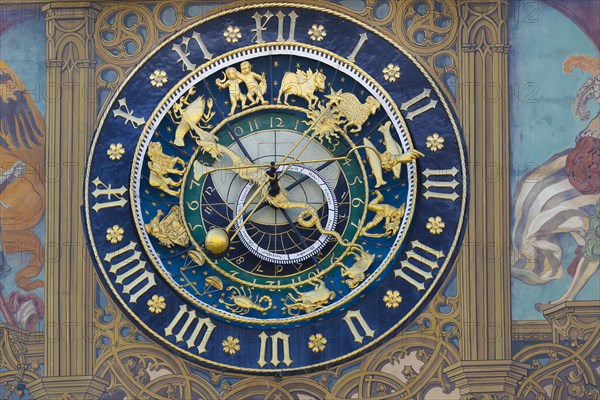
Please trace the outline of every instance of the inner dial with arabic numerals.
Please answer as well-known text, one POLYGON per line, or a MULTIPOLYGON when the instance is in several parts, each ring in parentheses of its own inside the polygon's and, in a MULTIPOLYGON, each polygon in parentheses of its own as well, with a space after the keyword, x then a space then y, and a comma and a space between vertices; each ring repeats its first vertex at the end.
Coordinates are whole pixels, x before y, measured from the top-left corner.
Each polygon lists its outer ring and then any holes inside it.
POLYGON ((251 55, 233 54, 218 65, 209 64, 173 90, 151 125, 151 133, 141 145, 145 155, 136 172, 141 176, 138 210, 144 236, 159 269, 179 291, 208 313, 231 322, 281 326, 288 324, 301 325, 313 317, 335 314, 360 298, 359 294, 387 275, 389 265, 400 251, 412 211, 414 168, 410 162, 422 154, 409 148, 404 126, 394 106, 370 79, 328 55, 305 57, 299 49, 276 56, 258 51, 251 55))
POLYGON ((243 117, 228 120, 228 124, 219 135, 226 138, 230 128, 236 137, 224 153, 229 155, 209 166, 211 155, 203 155, 201 150, 192 164, 183 193, 185 218, 189 225, 191 236, 198 250, 206 247, 207 236, 212 230, 230 226, 228 233, 230 243, 222 261, 217 256, 214 261, 226 273, 253 284, 278 285, 293 283, 313 277, 323 270, 323 260, 332 257, 339 258, 346 246, 336 246, 337 241, 354 242, 365 211, 363 207, 351 207, 352 198, 365 198, 366 189, 366 172, 361 160, 354 155, 345 166, 331 160, 342 157, 339 141, 322 144, 303 134, 308 122, 302 109, 280 109, 276 112, 267 111, 278 107, 264 106, 261 114, 250 113, 243 117), (263 167, 256 167, 261 176, 257 179, 250 173, 251 168, 236 170, 235 166, 242 165, 239 154, 248 154, 247 159, 263 167), (272 172, 270 162, 276 163, 272 172))

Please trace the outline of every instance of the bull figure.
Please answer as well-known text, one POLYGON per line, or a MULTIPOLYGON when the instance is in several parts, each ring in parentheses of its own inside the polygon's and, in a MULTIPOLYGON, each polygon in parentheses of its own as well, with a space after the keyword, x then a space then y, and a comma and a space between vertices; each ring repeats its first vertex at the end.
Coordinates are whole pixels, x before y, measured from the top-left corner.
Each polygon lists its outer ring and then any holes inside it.
POLYGON ((278 103, 281 103, 281 96, 284 95, 283 102, 288 105, 288 96, 292 95, 300 97, 308 101, 308 108, 312 110, 317 104, 319 100, 317 96, 313 93, 317 91, 324 91, 326 77, 322 72, 309 70, 305 72, 298 69, 296 73, 286 72, 283 78, 277 100, 278 103))

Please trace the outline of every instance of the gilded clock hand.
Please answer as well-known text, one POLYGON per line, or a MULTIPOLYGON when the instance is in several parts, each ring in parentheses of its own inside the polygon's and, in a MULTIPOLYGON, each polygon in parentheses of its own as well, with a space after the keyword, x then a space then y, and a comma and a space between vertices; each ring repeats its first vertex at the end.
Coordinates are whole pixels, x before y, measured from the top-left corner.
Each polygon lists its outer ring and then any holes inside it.
MULTIPOLYGON (((411 149, 405 153, 389 156, 385 153, 379 153, 375 147, 364 145, 352 147, 344 156, 310 160, 302 160, 302 164, 317 163, 322 163, 322 165, 317 168, 317 171, 328 166, 333 162, 338 161, 342 161, 350 157, 352 153, 360 149, 365 149, 368 158, 370 153, 375 157, 386 171, 402 163, 407 163, 424 156, 422 153, 415 149, 411 149)), ((306 175, 288 186, 284 190, 289 191, 309 179, 306 175)), ((297 164, 295 162, 278 162, 277 166, 297 164)), ((258 210, 263 208, 267 203, 263 203, 258 206, 258 210)))
MULTIPOLYGON (((214 168, 209 166, 203 165, 195 161, 198 165, 197 170, 197 174, 195 168, 194 175, 194 179, 197 180, 204 175, 215 172, 235 170, 266 168, 271 166, 271 163, 267 164, 235 165, 228 167, 220 167, 214 168)), ((317 159, 306 160, 302 160, 302 164, 306 164, 323 163, 337 161, 342 161, 348 158, 349 154, 345 155, 347 156, 341 157, 336 157, 317 159)), ((298 164, 298 161, 291 161, 289 162, 274 162, 276 167, 282 166, 286 166, 298 164)))
MULTIPOLYGON (((323 234, 329 235, 335 238, 339 244, 349 248, 357 254, 360 259, 368 259, 367 254, 359 244, 355 243, 348 243, 344 241, 338 232, 325 230, 321 224, 315 209, 307 203, 291 201, 287 196, 286 190, 280 191, 278 186, 275 197, 268 192, 263 195, 267 202, 273 206, 282 210, 297 208, 303 209, 297 220, 298 224, 306 228, 316 227, 317 230, 323 234)), ((424 156, 419 151, 412 149, 406 153, 393 154, 389 154, 389 152, 381 153, 371 145, 354 146, 345 157, 339 157, 344 160, 348 155, 361 149, 365 149, 368 157, 372 160, 376 158, 380 162, 379 166, 386 170, 390 170, 397 165, 413 161, 417 158, 424 156)), ((372 260, 365 263, 366 269, 371 264, 372 260)), ((260 203, 253 209, 252 214, 259 208, 260 203)), ((234 236, 241 230, 241 225, 234 234, 234 236)), ((274 164, 270 167, 274 170, 274 164)), ((402 214, 404 213, 402 208, 402 214)))
MULTIPOLYGON (((405 153, 390 156, 385 153, 381 153, 372 146, 364 145, 354 147, 343 157, 336 157, 314 160, 302 161, 303 163, 310 162, 320 162, 339 161, 347 159, 351 153, 355 152, 361 149, 365 149, 367 153, 367 157, 376 157, 383 169, 388 170, 401 163, 407 163, 425 155, 416 149, 412 149, 405 153)), ((290 202, 287 197, 285 190, 280 194, 281 189, 277 181, 275 183, 279 189, 277 191, 273 190, 272 193, 277 193, 273 196, 270 191, 264 193, 261 199, 254 208, 241 225, 233 234, 232 239, 237 235, 244 224, 255 212, 261 209, 264 205, 263 201, 268 199, 268 203, 277 208, 285 209, 286 208, 305 208, 305 212, 308 209, 303 204, 290 202)), ((275 163, 279 165, 294 165, 297 161, 283 163, 275 163)), ((287 171, 288 167, 279 175, 281 176, 287 171)), ((252 200, 257 196, 258 190, 254 194, 252 200)), ((239 214, 234 220, 239 219, 239 214)), ((245 206, 242 212, 248 207, 245 206)), ((270 163, 271 167, 273 167, 273 163, 270 163)))
MULTIPOLYGON (((393 170, 398 164, 408 163, 425 155, 414 148, 404 153, 400 153, 399 150, 392 153, 388 151, 381 153, 374 147, 370 141, 366 140, 367 144, 359 146, 354 146, 346 152, 345 156, 318 159, 302 160, 302 164, 321 163, 327 163, 327 165, 335 161, 342 161, 346 159, 354 152, 360 149, 365 149, 368 159, 372 156, 377 158, 376 162, 385 170, 393 170)), ((226 151, 224 146, 211 144, 212 147, 218 147, 220 152, 226 152, 234 162, 234 166, 216 168, 202 165, 196 161, 194 167, 194 174, 195 180, 199 180, 203 175, 215 172, 233 170, 256 169, 263 167, 270 167, 272 164, 253 164, 248 159, 246 163, 238 156, 230 150, 226 151)), ((275 166, 288 166, 296 164, 300 153, 293 161, 287 162, 276 162, 275 166)), ((282 160, 288 159, 291 153, 298 145, 302 139, 301 138, 282 160)), ((206 150, 210 151, 206 142, 199 142, 201 146, 206 146, 206 150)), ((301 152, 303 152, 310 142, 307 142, 301 152)), ((304 138, 311 128, 310 126, 303 136, 304 138)), ((283 170, 282 174, 287 172, 283 170)), ((308 178, 304 177, 302 181, 308 178)), ((319 121, 316 119, 315 124, 319 121)), ((243 175, 242 178, 247 179, 243 175)))
MULTIPOLYGON (((267 198, 279 195, 282 191, 278 181, 277 170, 275 166, 275 162, 271 162, 269 170, 266 171, 267 179, 269 186, 268 190, 265 191, 263 195, 263 200, 266 193, 267 198)), ((255 192, 250 200, 245 204, 243 208, 229 224, 226 230, 227 232, 245 211, 249 205, 260 192, 261 186, 255 192)), ((258 206, 262 203, 262 199, 249 214, 245 216, 242 222, 231 237, 230 242, 235 238, 241 229, 254 213, 260 209, 258 206)))
MULTIPOLYGON (((301 137, 288 152, 283 158, 282 161, 283 162, 289 158, 294 150, 297 148, 300 143, 308 134, 312 130, 313 130, 318 123, 326 114, 332 106, 333 103, 331 103, 321 111, 317 118, 314 119, 311 124, 308 125, 308 127, 301 137)), ((293 163, 297 162, 298 159, 306 149, 311 142, 315 140, 315 136, 312 136, 294 158, 292 162, 293 163)), ((281 174, 281 176, 285 174, 292 164, 288 164, 281 174)))
MULTIPOLYGON (((285 162, 302 141, 331 107, 327 106, 309 126, 302 136, 288 152, 281 162, 268 164, 270 168, 268 171, 260 172, 260 167, 266 166, 251 164, 250 160, 245 160, 245 165, 236 165, 232 167, 225 167, 216 169, 208 167, 205 171, 199 172, 200 176, 195 175, 196 181, 203 174, 221 170, 236 170, 242 178, 258 183, 257 175, 266 176, 266 180, 262 182, 249 200, 230 222, 224 230, 219 228, 209 231, 206 238, 205 245, 209 251, 215 255, 223 254, 248 220, 263 206, 265 200, 273 206, 282 210, 296 208, 302 208, 301 217, 298 218, 298 223, 305 227, 316 227, 322 233, 335 237, 341 245, 352 246, 343 241, 337 232, 325 230, 320 224, 314 208, 306 203, 290 201, 287 196, 287 192, 280 187, 277 177, 276 165, 285 167, 280 176, 286 173, 290 166, 297 163, 298 159, 312 141, 307 141, 291 162, 285 162), (262 191, 261 198, 248 215, 244 215, 250 205, 262 191), (238 220, 243 217, 242 222, 230 238, 228 233, 238 220), (255 173, 244 173, 243 169, 255 169, 255 173), (268 182, 269 190, 264 190, 268 182), (212 246, 213 238, 216 245, 212 246)), ((341 161, 360 149, 365 149, 372 165, 377 165, 381 168, 388 170, 401 163, 406 163, 424 155, 416 150, 411 150, 407 153, 393 154, 381 153, 371 145, 354 146, 344 157, 335 157, 323 159, 302 161, 303 163, 341 161), (375 156, 379 164, 374 164, 375 156)), ((230 158, 235 159, 230 153, 230 158)), ((217 144, 216 146, 225 147, 217 144)))
POLYGON ((268 192, 269 196, 276 196, 280 193, 281 189, 278 182, 277 169, 275 165, 275 161, 270 163, 270 169, 266 172, 269 177, 269 188, 268 192))
MULTIPOLYGON (((251 198, 237 215, 233 218, 225 229, 219 228, 213 229, 207 232, 205 243, 207 250, 216 256, 224 253, 230 245, 231 241, 239 232, 239 227, 231 238, 228 237, 228 232, 240 218, 259 193, 263 192, 261 199, 250 213, 243 221, 241 225, 242 227, 256 211, 269 195, 269 190, 262 190, 269 181, 269 176, 266 171, 260 172, 260 167, 253 164, 248 156, 244 159, 228 148, 217 143, 201 141, 197 143, 205 150, 212 154, 225 153, 231 158, 234 163, 234 167, 225 167, 228 169, 235 170, 244 179, 260 185, 251 198), (263 173, 267 179, 261 182, 259 175, 262 179, 263 173), (255 171, 244 172, 245 169, 254 169, 255 171)), ((283 161, 289 158, 293 152, 319 121, 325 114, 331 106, 327 106, 320 114, 308 127, 302 136, 283 158, 283 161)), ((198 181, 203 174, 220 170, 205 166, 195 161, 194 166, 194 179, 198 181)), ((314 138, 310 139, 290 163, 286 163, 286 167, 280 175, 284 174, 292 164, 296 163, 300 156, 314 138)), ((275 166, 269 164, 270 168, 275 166)), ((279 195, 283 194, 278 192, 279 195)))
MULTIPOLYGON (((314 139, 314 137, 310 138, 294 158, 291 162, 285 162, 291 155, 300 143, 317 124, 320 120, 332 106, 331 102, 320 114, 308 127, 301 137, 288 152, 283 158, 279 165, 286 165, 285 169, 280 174, 280 176, 284 175, 289 169, 291 165, 296 164, 298 159, 314 139)), ((279 195, 285 194, 279 189, 272 189, 264 192, 261 199, 251 213, 252 214, 257 211, 257 209, 269 196, 274 199, 279 195)), ((272 162, 268 165, 274 170, 273 174, 276 174, 275 163, 272 162)), ((273 184, 279 186, 278 182, 276 180, 273 184)), ((275 202, 270 201, 268 202, 275 206, 275 202)))

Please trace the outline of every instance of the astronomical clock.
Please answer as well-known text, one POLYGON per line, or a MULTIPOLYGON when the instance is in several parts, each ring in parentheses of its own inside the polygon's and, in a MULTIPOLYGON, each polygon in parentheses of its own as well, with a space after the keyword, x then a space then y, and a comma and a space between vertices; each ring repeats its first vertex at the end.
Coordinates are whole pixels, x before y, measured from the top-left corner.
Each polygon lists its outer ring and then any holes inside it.
POLYGON ((130 319, 159 344, 188 359, 209 366, 254 373, 293 373, 330 366, 369 350, 408 325, 426 305, 446 277, 460 245, 467 198, 467 175, 464 149, 456 119, 434 81, 410 54, 365 24, 341 14, 311 6, 272 3, 247 6, 213 15, 166 39, 131 72, 101 115, 90 151, 84 187, 84 222, 96 267, 106 288, 130 319))

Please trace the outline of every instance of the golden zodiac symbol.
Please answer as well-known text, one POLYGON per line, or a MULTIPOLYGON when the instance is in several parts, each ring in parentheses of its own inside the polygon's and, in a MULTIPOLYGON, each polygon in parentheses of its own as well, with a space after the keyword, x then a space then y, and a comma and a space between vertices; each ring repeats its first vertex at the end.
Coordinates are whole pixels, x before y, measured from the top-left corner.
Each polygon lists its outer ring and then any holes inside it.
POLYGON ((344 130, 340 126, 342 122, 339 113, 337 113, 335 109, 330 106, 325 107, 322 103, 318 103, 318 109, 310 110, 306 112, 307 117, 311 122, 304 121, 305 125, 313 124, 313 133, 312 137, 322 143, 325 138, 331 145, 333 139, 337 139, 340 137, 337 133, 344 133, 344 130))
POLYGON ((174 144, 180 147, 184 146, 184 138, 186 134, 192 130, 200 140, 211 141, 218 141, 216 137, 205 130, 213 127, 209 122, 216 113, 212 111, 213 103, 212 97, 207 100, 202 96, 189 103, 189 97, 195 93, 195 89, 193 86, 185 96, 184 96, 167 112, 173 122, 178 125, 176 130, 174 144))
POLYGON ((344 129, 347 130, 352 125, 355 127, 348 132, 358 132, 362 129, 362 125, 366 122, 371 114, 375 114, 380 107, 380 103, 372 96, 367 97, 364 104, 360 102, 358 98, 352 93, 341 93, 341 91, 335 92, 331 88, 331 94, 324 96, 330 100, 330 104, 334 104, 336 112, 345 119, 344 129))
POLYGON ((174 245, 185 246, 190 242, 181 218, 179 206, 173 206, 165 218, 161 219, 164 215, 163 210, 158 210, 156 216, 147 224, 145 226, 146 231, 151 235, 158 239, 161 244, 169 248, 173 247, 174 245))
POLYGON ((217 86, 222 89, 228 88, 230 97, 231 109, 228 115, 233 115, 237 107, 237 101, 241 102, 242 108, 243 109, 249 108, 246 104, 246 97, 241 91, 240 86, 241 80, 238 75, 238 71, 233 67, 228 67, 224 73, 223 79, 217 79, 216 82, 217 86))
POLYGON ((260 298, 257 296, 255 301, 252 300, 252 292, 249 288, 247 294, 244 287, 239 288, 234 286, 230 286, 226 289, 231 292, 229 299, 233 302, 231 303, 226 302, 223 298, 219 299, 220 303, 224 304, 226 308, 232 312, 243 316, 253 309, 265 314, 268 310, 272 308, 272 299, 268 296, 264 295, 260 298), (265 303, 267 306, 260 306, 261 303, 265 303))
POLYGON ((221 279, 217 276, 208 276, 205 280, 204 287, 203 291, 198 295, 207 295, 210 297, 212 294, 223 290, 223 283, 221 279))
POLYGON ((168 174, 183 175, 185 170, 180 170, 174 167, 178 164, 185 168, 185 163, 181 158, 169 156, 163 153, 162 148, 162 144, 159 142, 151 142, 149 145, 147 154, 151 161, 147 164, 150 171, 149 182, 151 186, 156 187, 173 196, 179 196, 179 190, 173 190, 172 187, 180 187, 182 180, 176 181, 169 177, 168 174))
POLYGON ((298 96, 308 101, 308 108, 313 110, 320 99, 314 94, 317 91, 323 92, 325 88, 325 83, 326 77, 322 72, 309 70, 305 72, 298 69, 296 73, 290 72, 286 72, 283 78, 277 100, 278 103, 281 103, 281 96, 284 95, 284 103, 289 105, 287 100, 290 95, 298 96))
POLYGON ((266 76, 264 72, 260 75, 252 71, 252 66, 249 62, 245 61, 240 64, 241 72, 237 71, 234 67, 230 67, 225 70, 223 78, 215 81, 218 87, 222 89, 228 88, 229 91, 231 107, 229 115, 233 115, 237 107, 238 100, 241 104, 243 109, 250 107, 246 104, 246 100, 250 100, 250 105, 254 105, 259 103, 268 104, 264 97, 266 90, 266 76), (248 90, 247 94, 242 93, 240 86, 241 83, 244 83, 248 90))
POLYGON ((400 178, 401 167, 400 164, 407 163, 425 155, 414 148, 403 154, 401 147, 393 138, 390 131, 391 121, 389 121, 377 129, 383 134, 386 150, 385 152, 381 153, 377 150, 370 140, 364 137, 363 142, 368 149, 366 152, 368 161, 376 180, 376 188, 380 187, 388 183, 383 178, 383 171, 393 171, 395 177, 400 178))
POLYGON ((246 97, 250 101, 250 105, 254 105, 260 103, 264 105, 269 103, 263 97, 266 91, 266 76, 264 72, 260 75, 252 71, 252 65, 247 61, 240 63, 241 73, 239 73, 239 77, 245 84, 248 90, 246 97))
POLYGON ((361 229, 361 235, 374 238, 379 238, 393 236, 398 232, 402 218, 405 212, 405 204, 402 204, 399 208, 386 204, 379 204, 384 197, 377 189, 374 192, 376 198, 370 201, 367 206, 368 210, 376 213, 372 220, 361 229), (380 234, 374 234, 366 232, 379 224, 385 217, 384 228, 385 226, 385 232, 380 234))
POLYGON ((327 288, 324 282, 320 279, 316 279, 315 282, 310 282, 314 287, 315 289, 305 292, 300 292, 294 287, 291 288, 299 295, 296 299, 290 292, 287 296, 286 301, 289 299, 294 302, 291 304, 285 304, 288 312, 291 316, 293 310, 302 311, 309 313, 325 306, 329 301, 335 299, 335 293, 327 288))
POLYGON ((332 263, 332 266, 340 265, 341 267, 342 277, 347 277, 349 278, 342 281, 351 289, 353 289, 359 285, 366 277, 366 272, 373 262, 376 256, 361 249, 354 250, 353 249, 348 253, 355 257, 355 262, 349 267, 345 265, 342 261, 337 261, 332 263))
POLYGON ((206 258, 203 253, 200 252, 195 250, 190 250, 187 255, 192 261, 195 265, 196 266, 202 266, 206 262, 206 258))

